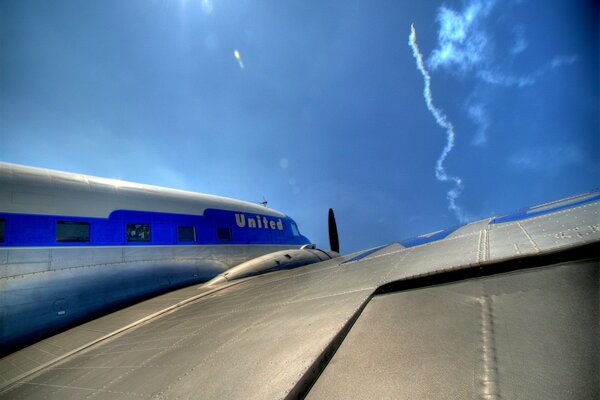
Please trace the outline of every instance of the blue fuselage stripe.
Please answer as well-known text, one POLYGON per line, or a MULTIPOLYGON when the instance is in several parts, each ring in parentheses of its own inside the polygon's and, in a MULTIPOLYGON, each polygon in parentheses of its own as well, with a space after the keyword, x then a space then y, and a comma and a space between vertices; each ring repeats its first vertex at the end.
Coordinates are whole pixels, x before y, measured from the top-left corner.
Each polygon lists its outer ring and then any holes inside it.
MULTIPOLYGON (((583 205, 600 200, 600 192, 595 190, 590 192, 573 197, 571 201, 564 201, 558 202, 553 208, 552 204, 531 207, 523 209, 505 216, 493 218, 488 224, 498 224, 523 220, 583 205)), ((464 225, 454 227, 429 235, 421 236, 403 240, 399 242, 402 246, 409 248, 437 241, 444 239, 464 225)))
POLYGON ((0 247, 43 246, 107 246, 182 245, 257 244, 300 245, 310 243, 306 237, 295 235, 292 229, 293 220, 288 217, 277 217, 224 210, 207 209, 202 216, 181 214, 124 210, 116 210, 107 218, 73 217, 67 216, 0 213, 0 219, 4 219, 4 241, 0 243, 0 247), (89 241, 81 242, 57 241, 56 230, 58 221, 81 222, 90 223, 89 241), (150 242, 128 242, 126 236, 127 224, 146 224, 150 226, 150 242), (178 226, 195 227, 196 237, 194 241, 178 241, 178 226), (219 228, 231 229, 231 235, 224 238, 217 234, 219 228), (236 222, 236 213, 239 222, 244 214, 245 227, 236 222), (260 223, 249 224, 248 221, 259 221, 260 223))
POLYGON ((518 221, 543 215, 579 206, 600 200, 600 193, 595 194, 591 191, 590 196, 582 200, 578 200, 575 197, 572 202, 562 203, 554 207, 550 206, 546 207, 542 210, 535 211, 541 206, 533 207, 521 210, 505 216, 494 218, 489 224, 495 224, 518 221))
POLYGON ((433 234, 425 236, 421 236, 403 240, 399 242, 402 246, 409 248, 441 240, 445 238, 456 230, 461 227, 459 226, 444 230, 443 231, 437 232, 433 234))
POLYGON ((380 250, 389 246, 390 245, 383 245, 367 251, 361 253, 354 257, 347 260, 342 263, 343 264, 360 260, 367 257, 376 252, 380 250))

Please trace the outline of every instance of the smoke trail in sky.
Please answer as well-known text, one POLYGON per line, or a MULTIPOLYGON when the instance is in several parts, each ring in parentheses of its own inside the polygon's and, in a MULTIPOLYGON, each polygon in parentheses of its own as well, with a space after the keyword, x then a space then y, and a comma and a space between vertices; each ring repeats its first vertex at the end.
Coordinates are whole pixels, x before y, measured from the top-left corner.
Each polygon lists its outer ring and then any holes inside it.
POLYGON ((424 79, 424 86, 423 95, 428 109, 434 117, 438 125, 446 130, 446 144, 441 154, 436 162, 436 178, 441 181, 445 182, 449 181, 454 183, 454 187, 447 192, 448 204, 448 208, 454 212, 458 220, 462 223, 467 222, 467 216, 463 209, 456 204, 456 200, 459 196, 463 188, 461 177, 452 176, 447 174, 443 164, 454 145, 455 139, 454 127, 442 110, 439 109, 434 106, 432 96, 430 84, 431 78, 423 62, 423 56, 420 51, 416 39, 416 31, 413 23, 411 26, 411 33, 409 37, 409 44, 413 51, 413 55, 416 61, 417 67, 424 79))

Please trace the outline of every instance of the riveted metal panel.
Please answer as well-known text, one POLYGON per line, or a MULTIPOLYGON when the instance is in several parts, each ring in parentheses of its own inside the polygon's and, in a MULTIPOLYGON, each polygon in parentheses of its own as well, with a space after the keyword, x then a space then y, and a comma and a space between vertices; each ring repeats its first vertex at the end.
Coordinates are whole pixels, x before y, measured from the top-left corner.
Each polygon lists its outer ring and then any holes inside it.
POLYGON ((309 394, 308 398, 340 399, 345 398, 451 398, 455 399, 496 398, 558 399, 598 397, 598 314, 599 266, 598 261, 565 264, 378 296, 369 303, 309 394))

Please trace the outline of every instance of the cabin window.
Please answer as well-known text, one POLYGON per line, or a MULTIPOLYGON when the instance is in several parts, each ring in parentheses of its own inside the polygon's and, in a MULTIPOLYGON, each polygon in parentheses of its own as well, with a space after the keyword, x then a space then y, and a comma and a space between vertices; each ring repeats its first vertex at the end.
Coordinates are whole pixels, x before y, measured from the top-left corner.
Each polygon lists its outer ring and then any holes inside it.
POLYGON ((196 230, 194 226, 178 226, 178 241, 181 242, 195 242, 196 240, 196 230))
POLYGON ((149 224, 127 224, 127 242, 151 242, 151 230, 149 224))
POLYGON ((5 221, 4 219, 0 219, 0 243, 2 243, 4 242, 5 226, 5 221))
POLYGON ((291 225, 292 232, 294 236, 300 236, 300 233, 296 224, 297 223, 292 222, 291 225))
POLYGON ((57 222, 56 237, 56 241, 61 242, 90 242, 90 224, 86 222, 59 221, 57 222))
POLYGON ((232 233, 230 228, 217 228, 217 236, 220 241, 232 241, 232 233))

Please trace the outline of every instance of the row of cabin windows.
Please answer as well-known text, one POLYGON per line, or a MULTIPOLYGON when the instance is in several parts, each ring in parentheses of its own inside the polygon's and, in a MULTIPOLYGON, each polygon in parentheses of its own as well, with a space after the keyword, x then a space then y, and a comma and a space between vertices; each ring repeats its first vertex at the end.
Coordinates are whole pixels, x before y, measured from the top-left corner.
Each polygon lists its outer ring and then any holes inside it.
MULTIPOLYGON (((58 221, 56 228, 56 242, 90 242, 90 223, 84 222, 62 221, 58 221)), ((152 237, 150 224, 127 224, 126 231, 126 238, 128 242, 150 242, 152 237)), ((196 242, 196 227, 192 226, 178 226, 177 233, 177 238, 178 242, 196 242)), ((217 238, 221 241, 232 241, 232 234, 230 228, 217 228, 217 238)), ((0 243, 4 243, 5 229, 5 220, 0 218, 0 243)))

